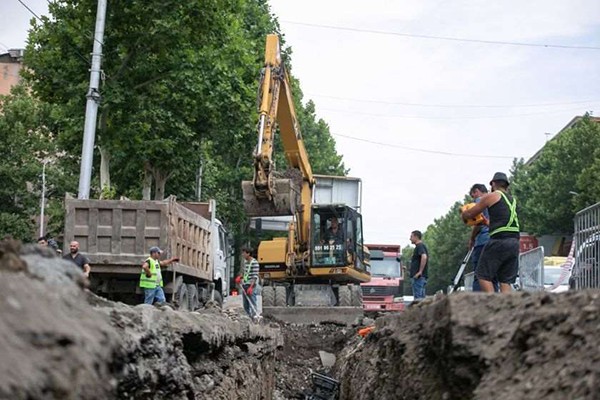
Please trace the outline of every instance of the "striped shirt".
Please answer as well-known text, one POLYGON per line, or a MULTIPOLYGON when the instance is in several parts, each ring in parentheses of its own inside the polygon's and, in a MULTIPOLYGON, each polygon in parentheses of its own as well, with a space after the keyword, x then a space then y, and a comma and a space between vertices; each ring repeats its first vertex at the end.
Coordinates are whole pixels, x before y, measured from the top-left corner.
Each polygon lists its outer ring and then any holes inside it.
POLYGON ((258 283, 259 269, 259 264, 255 258, 251 258, 249 261, 245 261, 245 269, 243 277, 243 284, 250 284, 253 279, 255 283, 258 283))

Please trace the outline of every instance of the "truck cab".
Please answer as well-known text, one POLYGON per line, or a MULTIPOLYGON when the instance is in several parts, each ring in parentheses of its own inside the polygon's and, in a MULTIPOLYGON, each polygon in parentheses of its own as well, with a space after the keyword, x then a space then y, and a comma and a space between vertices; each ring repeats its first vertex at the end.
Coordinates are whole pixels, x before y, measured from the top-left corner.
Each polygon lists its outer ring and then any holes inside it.
POLYGON ((363 299, 363 307, 366 312, 375 312, 400 311, 404 310, 403 295, 403 272, 401 266, 400 257, 401 245, 370 245, 366 245, 370 253, 371 281, 366 283, 361 284, 363 299))

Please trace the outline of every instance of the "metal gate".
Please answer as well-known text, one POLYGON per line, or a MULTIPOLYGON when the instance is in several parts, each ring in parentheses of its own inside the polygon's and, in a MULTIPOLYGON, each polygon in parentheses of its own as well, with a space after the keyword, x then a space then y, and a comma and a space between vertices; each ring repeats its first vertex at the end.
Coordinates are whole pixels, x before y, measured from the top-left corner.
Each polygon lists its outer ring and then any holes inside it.
POLYGON ((577 213, 574 220, 575 230, 575 263, 570 282, 571 288, 575 289, 600 288, 600 202, 577 213))
POLYGON ((519 289, 526 291, 537 291, 544 290, 543 268, 544 264, 544 248, 541 246, 520 254, 519 257, 519 289))

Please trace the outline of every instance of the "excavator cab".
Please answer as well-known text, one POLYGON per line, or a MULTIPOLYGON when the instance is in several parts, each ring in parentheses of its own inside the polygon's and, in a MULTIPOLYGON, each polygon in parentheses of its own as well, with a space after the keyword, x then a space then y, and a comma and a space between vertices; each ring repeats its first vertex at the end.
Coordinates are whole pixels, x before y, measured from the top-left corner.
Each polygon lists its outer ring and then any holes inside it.
POLYGON ((345 205, 313 205, 311 229, 312 234, 311 249, 311 267, 346 267, 351 266, 358 270, 365 271, 365 257, 362 230, 362 217, 357 211, 345 205))

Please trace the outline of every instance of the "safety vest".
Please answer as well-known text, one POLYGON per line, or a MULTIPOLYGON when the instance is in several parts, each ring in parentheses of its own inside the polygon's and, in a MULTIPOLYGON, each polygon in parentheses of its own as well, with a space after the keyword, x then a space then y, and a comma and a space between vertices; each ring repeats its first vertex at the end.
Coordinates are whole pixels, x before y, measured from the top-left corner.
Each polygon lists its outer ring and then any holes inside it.
MULTIPOLYGON (((151 277, 147 277, 145 271, 142 271, 140 278, 140 282, 139 286, 143 288, 153 289, 157 287, 157 275, 161 272, 160 265, 159 261, 155 260, 151 257, 146 260, 149 266, 151 274, 151 277)), ((163 287, 163 282, 162 275, 161 273, 160 287, 163 287)))
POLYGON ((516 209, 516 205, 517 203, 514 197, 513 200, 512 205, 509 201, 506 195, 502 191, 498 191, 506 204, 510 212, 510 217, 508 223, 504 226, 497 228, 490 233, 490 236, 500 233, 507 232, 520 233, 520 227, 516 209))

